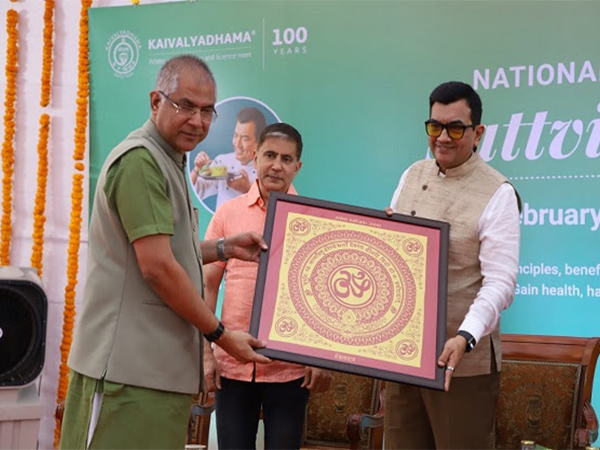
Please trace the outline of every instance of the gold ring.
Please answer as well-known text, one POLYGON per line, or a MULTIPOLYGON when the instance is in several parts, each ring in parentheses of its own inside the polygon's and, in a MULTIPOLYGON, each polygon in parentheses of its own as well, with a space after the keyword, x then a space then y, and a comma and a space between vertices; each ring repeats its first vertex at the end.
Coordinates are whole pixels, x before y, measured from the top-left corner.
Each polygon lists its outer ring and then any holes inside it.
POLYGON ((455 368, 452 366, 447 366, 446 369, 447 370, 454 372, 455 368))

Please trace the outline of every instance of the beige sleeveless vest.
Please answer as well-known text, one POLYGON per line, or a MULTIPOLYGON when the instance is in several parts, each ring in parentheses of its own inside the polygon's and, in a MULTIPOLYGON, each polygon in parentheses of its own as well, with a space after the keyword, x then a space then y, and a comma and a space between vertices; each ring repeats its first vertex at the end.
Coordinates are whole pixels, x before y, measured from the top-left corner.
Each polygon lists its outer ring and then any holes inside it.
POLYGON ((203 289, 202 268, 198 230, 197 212, 192 205, 186 178, 184 156, 174 151, 161 137, 151 121, 147 121, 143 127, 133 132, 110 153, 99 175, 90 227, 86 284, 83 296, 83 306, 76 323, 76 332, 68 363, 73 370, 97 379, 104 377, 113 382, 173 392, 196 393, 199 389, 202 371, 202 343, 197 329, 179 316, 164 303, 145 281, 140 271, 133 246, 129 242, 118 216, 110 207, 103 188, 108 170, 117 159, 133 148, 143 147, 149 150, 160 166, 165 178, 173 212, 174 230, 171 242, 173 253, 199 291, 203 289))
MULTIPOLYGON (((396 212, 432 219, 450 222, 447 311, 447 339, 455 336, 482 284, 483 279, 478 258, 480 245, 478 237, 478 225, 480 217, 491 198, 502 183, 507 182, 506 178, 481 160, 477 153, 473 153, 470 159, 459 167, 447 170, 444 178, 439 175, 439 169, 434 159, 416 162, 409 170, 396 207, 396 212)), ((492 354, 495 358, 498 371, 501 365, 501 347, 499 327, 491 335, 481 338, 473 351, 465 355, 456 371, 454 376, 472 376, 490 373, 492 354)))

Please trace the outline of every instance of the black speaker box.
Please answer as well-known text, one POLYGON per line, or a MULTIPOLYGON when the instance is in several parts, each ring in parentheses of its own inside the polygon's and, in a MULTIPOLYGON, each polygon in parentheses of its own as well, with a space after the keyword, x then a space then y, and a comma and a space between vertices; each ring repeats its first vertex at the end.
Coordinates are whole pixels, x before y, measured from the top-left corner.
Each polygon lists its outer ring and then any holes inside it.
POLYGON ((4 387, 24 386, 34 381, 42 370, 45 358, 46 326, 47 318, 47 298, 34 268, 0 267, 0 389, 4 387))

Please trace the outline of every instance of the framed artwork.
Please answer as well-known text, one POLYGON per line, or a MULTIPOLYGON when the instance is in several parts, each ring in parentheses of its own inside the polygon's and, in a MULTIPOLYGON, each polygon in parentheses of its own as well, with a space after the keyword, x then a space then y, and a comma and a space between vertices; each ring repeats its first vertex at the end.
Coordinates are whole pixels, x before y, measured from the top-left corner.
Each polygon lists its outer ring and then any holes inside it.
POLYGON ((383 211, 347 205, 281 193, 270 193, 264 236, 270 248, 261 255, 250 329, 251 334, 267 342, 267 347, 258 352, 276 359, 442 390, 444 381, 444 369, 437 366, 437 359, 446 340, 446 303, 449 223, 397 214, 390 217, 383 211))

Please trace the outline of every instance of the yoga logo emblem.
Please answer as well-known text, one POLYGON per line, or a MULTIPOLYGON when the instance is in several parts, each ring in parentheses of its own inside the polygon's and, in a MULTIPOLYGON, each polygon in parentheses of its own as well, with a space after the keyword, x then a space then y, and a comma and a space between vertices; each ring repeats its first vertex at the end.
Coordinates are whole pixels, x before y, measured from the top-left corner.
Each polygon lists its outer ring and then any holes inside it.
POLYGON ((133 72, 138 63, 139 59, 141 45, 139 39, 132 33, 126 30, 122 30, 113 34, 109 40, 106 47, 109 63, 114 72, 115 76, 119 78, 127 78, 133 75, 133 72))

